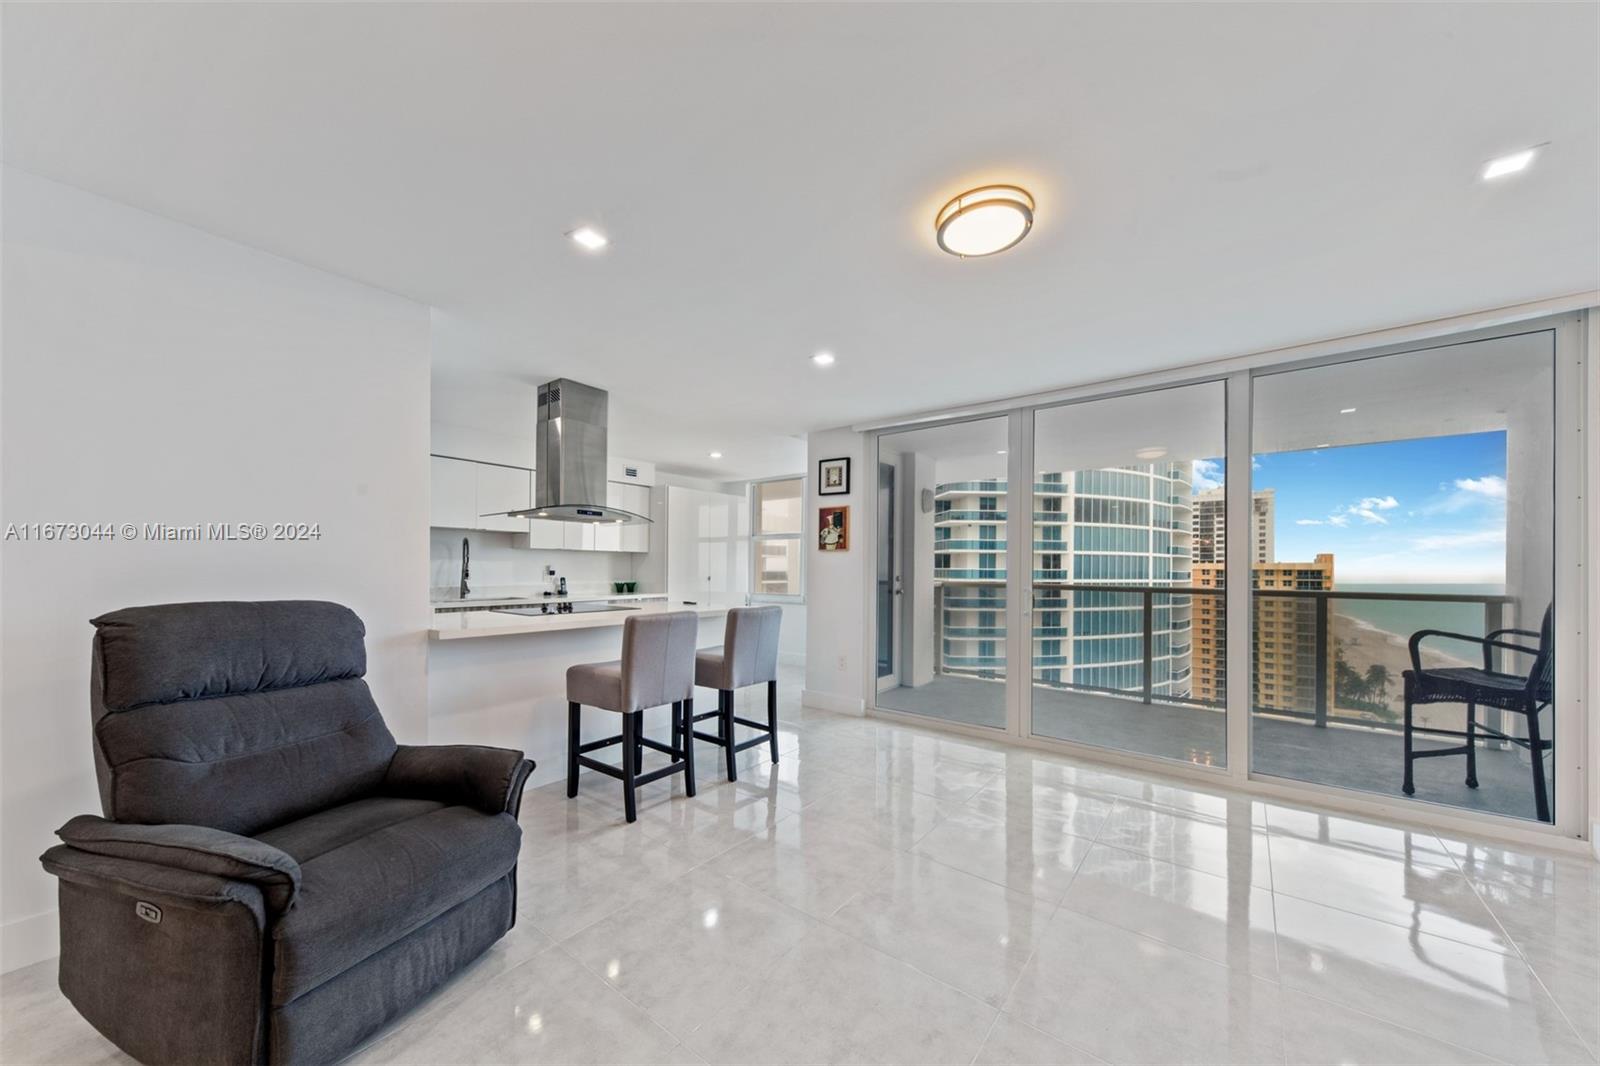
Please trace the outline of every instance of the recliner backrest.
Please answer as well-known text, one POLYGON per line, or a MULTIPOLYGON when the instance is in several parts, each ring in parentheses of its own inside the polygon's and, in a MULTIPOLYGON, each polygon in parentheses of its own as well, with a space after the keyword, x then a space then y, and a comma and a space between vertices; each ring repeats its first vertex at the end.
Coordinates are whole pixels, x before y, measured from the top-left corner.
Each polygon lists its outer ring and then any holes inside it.
POLYGON ((397 747, 365 683, 364 625, 354 612, 338 604, 316 601, 172 603, 123 609, 95 618, 91 697, 97 775, 105 817, 121 822, 198 824, 247 835, 375 791, 397 747))

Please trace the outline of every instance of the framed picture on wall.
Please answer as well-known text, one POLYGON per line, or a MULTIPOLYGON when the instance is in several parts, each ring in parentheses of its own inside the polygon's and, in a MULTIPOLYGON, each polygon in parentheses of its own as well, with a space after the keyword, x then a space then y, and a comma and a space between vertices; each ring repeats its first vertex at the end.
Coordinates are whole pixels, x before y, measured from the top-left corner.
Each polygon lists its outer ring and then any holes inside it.
POLYGON ((849 544, 849 506, 838 506, 836 507, 823 507, 819 509, 818 548, 822 551, 847 551, 849 544))
POLYGON ((847 457, 819 460, 818 487, 818 495, 847 495, 850 491, 850 459, 847 457))

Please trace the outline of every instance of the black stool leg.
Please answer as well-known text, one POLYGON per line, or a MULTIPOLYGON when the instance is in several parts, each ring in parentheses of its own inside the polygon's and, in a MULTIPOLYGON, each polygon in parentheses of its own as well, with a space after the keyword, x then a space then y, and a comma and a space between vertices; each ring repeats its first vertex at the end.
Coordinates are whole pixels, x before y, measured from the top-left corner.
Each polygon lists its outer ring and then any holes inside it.
POLYGON ((1530 751, 1537 820, 1548 824, 1552 821, 1546 787, 1545 771, 1543 761, 1543 745, 1541 741, 1537 706, 1530 704, 1526 713, 1528 737, 1530 751))
POLYGON ((1467 772, 1465 783, 1470 788, 1480 787, 1476 775, 1476 739, 1475 735, 1476 727, 1475 715, 1476 709, 1475 703, 1469 702, 1467 706, 1466 742, 1467 752, 1467 772))
POLYGON ((767 718, 771 759, 773 763, 778 763, 779 757, 777 731, 777 683, 775 679, 767 683, 767 718))
POLYGON ((1408 690, 1405 698, 1404 707, 1403 735, 1404 767, 1402 791, 1407 795, 1414 795, 1415 790, 1413 776, 1413 707, 1411 695, 1408 690))
POLYGON ((671 733, 671 749, 670 758, 673 763, 679 762, 682 756, 681 740, 682 736, 682 701, 672 702, 671 733))
POLYGON ((634 755, 635 740, 638 734, 638 711, 622 715, 622 771, 626 822, 635 822, 637 818, 636 797, 636 770, 634 755))
POLYGON ((635 725, 634 734, 633 755, 634 769, 636 774, 642 773, 643 767, 643 754, 644 748, 643 741, 642 712, 635 712, 640 715, 640 719, 635 725))
POLYGON ((727 779, 732 782, 737 780, 734 714, 734 692, 723 689, 720 693, 722 716, 721 720, 722 724, 720 731, 724 741, 726 760, 727 779))
POLYGON ((694 741, 693 737, 694 717, 693 701, 691 697, 678 705, 680 727, 684 740, 682 753, 684 767, 686 794, 690 797, 696 796, 696 788, 694 762, 694 741))
POLYGON ((567 794, 570 799, 578 794, 579 766, 578 760, 580 743, 580 704, 569 701, 568 743, 567 794))

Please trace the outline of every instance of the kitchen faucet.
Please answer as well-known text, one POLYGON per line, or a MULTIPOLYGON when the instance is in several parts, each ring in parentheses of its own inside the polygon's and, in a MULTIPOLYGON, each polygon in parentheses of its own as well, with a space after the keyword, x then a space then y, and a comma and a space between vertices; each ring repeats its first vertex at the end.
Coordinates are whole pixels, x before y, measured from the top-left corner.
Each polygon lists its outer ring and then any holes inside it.
POLYGON ((463 601, 468 597, 469 591, 468 579, 469 573, 470 541, 464 536, 462 544, 462 555, 460 585, 460 597, 463 601))

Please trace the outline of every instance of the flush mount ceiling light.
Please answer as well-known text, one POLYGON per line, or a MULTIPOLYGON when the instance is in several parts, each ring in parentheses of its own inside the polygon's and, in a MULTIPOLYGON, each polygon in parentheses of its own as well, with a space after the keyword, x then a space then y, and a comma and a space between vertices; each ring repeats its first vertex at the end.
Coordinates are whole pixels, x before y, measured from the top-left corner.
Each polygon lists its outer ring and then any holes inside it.
POLYGON ((1019 187, 1010 185, 989 185, 970 190, 950 200, 935 216, 936 240, 942 250, 963 258, 987 256, 1009 249, 1021 241, 1032 228, 1035 204, 1031 194, 1019 187))
POLYGON ((1482 180, 1490 181, 1519 172, 1527 168, 1535 158, 1540 146, 1536 146, 1490 160, 1485 166, 1482 172, 1482 180))
POLYGON ((1163 457, 1167 454, 1167 450, 1162 447, 1148 447, 1139 449, 1135 452, 1135 456, 1139 459, 1144 460, 1156 460, 1163 457))
POLYGON ((830 367, 836 362, 834 354, 828 351, 819 351, 810 358, 813 364, 819 367, 830 367))
POLYGON ((1346 414, 1355 413, 1358 409, 1355 407, 1350 407, 1346 408, 1341 408, 1339 412, 1341 414, 1346 414))
POLYGON ((601 250, 608 245, 609 241, 604 234, 590 226, 583 226, 567 234, 568 237, 585 250, 593 252, 601 250))
POLYGON ((721 459, 724 455, 719 451, 712 451, 707 454, 710 459, 721 459))

